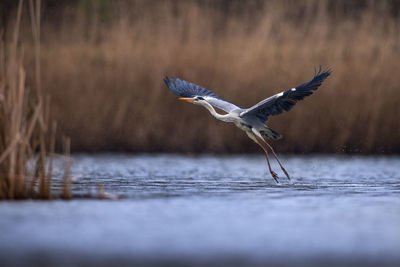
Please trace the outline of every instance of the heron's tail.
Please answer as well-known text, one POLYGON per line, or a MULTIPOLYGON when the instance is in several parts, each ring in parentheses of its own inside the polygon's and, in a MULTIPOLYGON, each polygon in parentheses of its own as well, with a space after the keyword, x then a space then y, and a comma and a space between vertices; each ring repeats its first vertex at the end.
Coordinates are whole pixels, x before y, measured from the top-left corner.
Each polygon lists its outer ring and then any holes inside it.
POLYGON ((266 129, 262 129, 260 132, 261 134, 264 138, 268 138, 276 140, 281 139, 283 136, 270 128, 266 127, 264 128, 266 129))

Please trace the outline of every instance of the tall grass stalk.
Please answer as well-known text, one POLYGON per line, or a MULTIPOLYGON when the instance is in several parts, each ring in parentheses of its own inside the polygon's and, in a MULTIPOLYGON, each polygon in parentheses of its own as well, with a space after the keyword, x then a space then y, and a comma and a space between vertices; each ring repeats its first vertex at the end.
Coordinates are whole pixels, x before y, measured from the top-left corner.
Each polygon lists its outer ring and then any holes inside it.
POLYGON ((41 87, 40 54, 40 1, 29 0, 29 5, 35 52, 35 86, 28 87, 26 83, 26 73, 23 62, 23 49, 20 44, 20 25, 24 1, 20 0, 18 7, 14 30, 12 44, 1 43, 0 52, 1 59, 0 66, 0 199, 21 199, 30 198, 51 199, 51 187, 56 130, 56 126, 54 122, 49 132, 49 111, 50 107, 49 97, 45 97, 41 87))

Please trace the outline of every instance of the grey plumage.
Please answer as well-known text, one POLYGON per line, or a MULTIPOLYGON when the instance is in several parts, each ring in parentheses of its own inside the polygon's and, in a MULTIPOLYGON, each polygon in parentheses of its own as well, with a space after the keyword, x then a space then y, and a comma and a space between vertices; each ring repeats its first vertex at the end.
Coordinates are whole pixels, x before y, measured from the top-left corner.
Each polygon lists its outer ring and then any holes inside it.
POLYGON ((177 78, 172 77, 172 82, 167 76, 164 80, 169 89, 175 94, 182 97, 194 97, 198 96, 202 97, 213 106, 229 113, 234 110, 238 112, 242 118, 256 117, 265 124, 269 116, 281 114, 284 110, 288 111, 300 100, 304 99, 304 97, 311 95, 331 73, 331 69, 322 70, 321 65, 318 71, 315 72, 313 79, 308 82, 283 92, 274 95, 266 99, 247 109, 241 107, 229 102, 218 96, 213 92, 200 86, 194 84, 177 78))
POLYGON ((312 94, 331 73, 330 68, 323 71, 320 65, 319 71, 315 71, 313 79, 308 82, 283 92, 274 95, 266 99, 247 109, 240 107, 221 98, 211 91, 189 82, 175 78, 169 79, 167 76, 164 81, 170 90, 175 94, 181 97, 180 99, 197 105, 201 105, 209 111, 212 116, 221 121, 234 123, 237 127, 246 132, 247 136, 260 146, 264 150, 270 172, 276 182, 278 182, 276 173, 272 171, 268 157, 268 149, 270 149, 288 179, 290 179, 289 175, 280 162, 272 146, 268 144, 265 138, 277 139, 281 138, 281 135, 268 127, 265 124, 269 116, 279 114, 284 111, 288 111, 299 101, 312 94), (220 114, 215 111, 214 107, 223 110, 227 114, 220 114))
POLYGON ((182 80, 181 79, 172 77, 171 80, 167 76, 164 80, 164 81, 170 90, 175 94, 182 97, 209 96, 219 99, 221 99, 215 93, 202 87, 186 81, 182 80))
POLYGON ((167 77, 164 80, 164 81, 170 90, 175 94, 181 97, 202 97, 208 101, 213 106, 222 110, 229 113, 233 110, 240 109, 244 108, 239 107, 234 104, 227 101, 218 96, 213 92, 195 84, 176 78, 172 77, 171 80, 167 77))

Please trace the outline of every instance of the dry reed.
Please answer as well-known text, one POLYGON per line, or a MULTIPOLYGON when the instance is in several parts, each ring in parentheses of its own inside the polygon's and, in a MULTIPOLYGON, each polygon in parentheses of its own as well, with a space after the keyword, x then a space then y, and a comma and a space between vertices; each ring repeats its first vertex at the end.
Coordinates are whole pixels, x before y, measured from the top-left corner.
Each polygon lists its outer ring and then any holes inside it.
POLYGON ((54 122, 49 134, 49 97, 45 98, 41 88, 40 51, 40 1, 29 0, 29 6, 32 31, 34 39, 34 86, 30 87, 26 86, 26 73, 23 64, 23 50, 19 42, 20 36, 20 25, 24 1, 20 0, 11 43, 1 43, 0 52, 1 59, 0 66, 0 199, 18 199, 33 198, 48 199, 52 198, 51 187, 55 144, 56 126, 54 122), (48 148, 48 139, 51 141, 48 148))
MULTIPOLYGON (((284 139, 274 143, 279 152, 334 152, 389 153, 400 152, 400 130, 398 124, 400 117, 400 98, 398 74, 400 67, 400 21, 386 5, 389 1, 372 1, 363 8, 348 14, 332 1, 311 1, 267 1, 259 8, 244 8, 239 12, 230 12, 223 8, 209 7, 201 2, 157 1, 102 2, 89 7, 67 6, 60 17, 48 19, 43 25, 46 37, 42 44, 42 68, 46 75, 42 81, 52 97, 52 109, 60 127, 74 140, 72 150, 89 151, 115 150, 119 151, 174 152, 251 152, 259 150, 240 130, 212 119, 207 112, 197 107, 178 102, 161 81, 167 75, 180 77, 211 89, 219 95, 240 105, 247 107, 272 94, 308 81, 312 77, 314 67, 320 64, 334 68, 333 74, 313 96, 301 102, 290 112, 270 119, 267 124, 284 135, 284 139)), ((27 57, 35 53, 27 50, 27 57)))

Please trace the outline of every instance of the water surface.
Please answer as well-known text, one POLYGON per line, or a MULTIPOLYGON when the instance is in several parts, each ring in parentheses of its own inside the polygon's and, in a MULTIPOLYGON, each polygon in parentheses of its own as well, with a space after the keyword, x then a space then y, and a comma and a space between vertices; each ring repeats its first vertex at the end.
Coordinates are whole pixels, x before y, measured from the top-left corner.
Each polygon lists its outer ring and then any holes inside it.
POLYGON ((287 180, 276 163, 272 166, 280 176, 280 183, 276 184, 267 171, 265 157, 252 155, 236 156, 129 155, 103 154, 99 155, 74 155, 73 175, 76 180, 73 186, 74 192, 79 195, 95 194, 96 185, 102 184, 107 192, 126 197, 121 200, 102 200, 76 199, 72 201, 28 201, 0 203, 0 255, 5 265, 61 265, 68 266, 80 264, 113 265, 156 265, 160 264, 183 265, 253 265, 290 266, 341 265, 400 266, 400 157, 296 156, 286 156, 281 159, 292 177, 291 181, 287 180))

